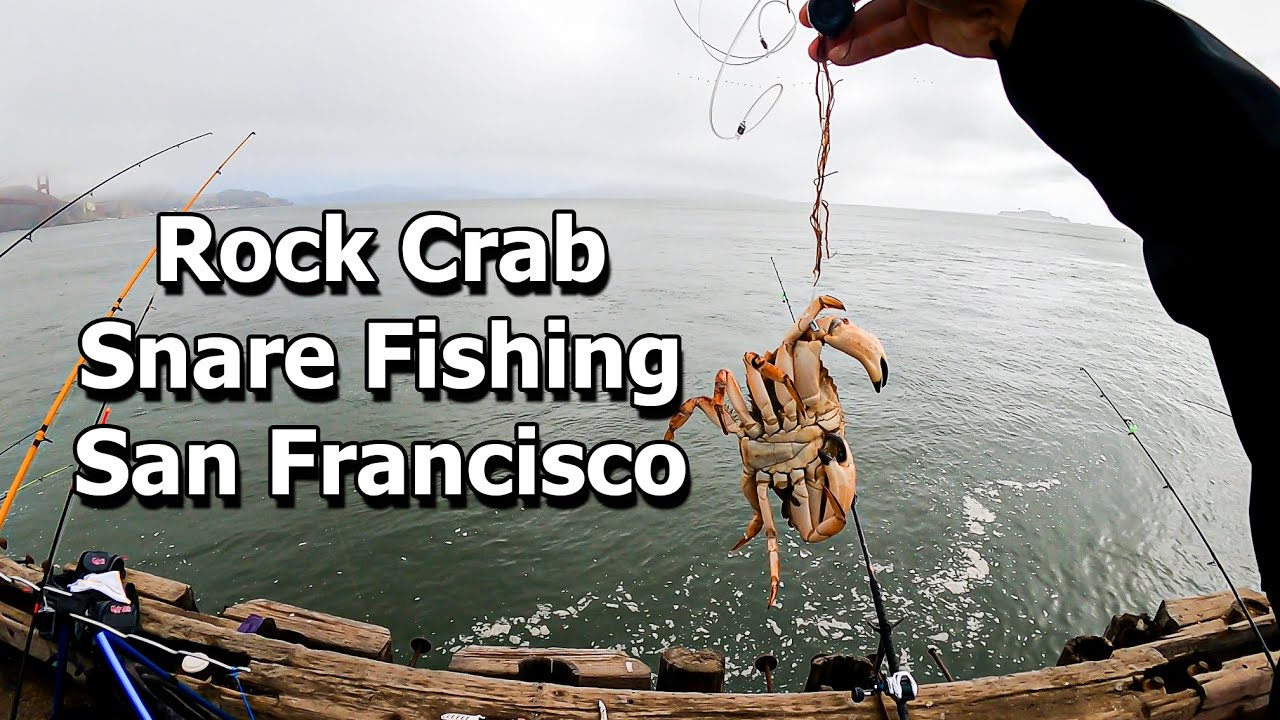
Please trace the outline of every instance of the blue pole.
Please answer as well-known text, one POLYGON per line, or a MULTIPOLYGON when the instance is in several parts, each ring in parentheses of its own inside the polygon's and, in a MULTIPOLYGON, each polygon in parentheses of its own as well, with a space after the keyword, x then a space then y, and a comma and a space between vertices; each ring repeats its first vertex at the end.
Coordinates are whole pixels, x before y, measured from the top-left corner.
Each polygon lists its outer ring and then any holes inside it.
POLYGON ((173 680, 174 686, 191 699, 225 720, 234 720, 234 718, 202 696, 195 692, 185 684, 179 681, 170 673, 161 668, 128 643, 109 634, 104 634, 102 638, 134 659, 162 677, 173 680))
POLYGON ((124 691, 134 706, 141 720, 153 720, 124 670, 117 656, 110 643, 105 636, 105 631, 99 631, 94 637, 95 642, 99 647, 113 670, 124 691))
POLYGON ((67 622, 60 620, 58 621, 58 646, 55 667, 55 683, 52 701, 52 718, 56 719, 60 716, 63 704, 64 683, 69 649, 70 628, 67 622))

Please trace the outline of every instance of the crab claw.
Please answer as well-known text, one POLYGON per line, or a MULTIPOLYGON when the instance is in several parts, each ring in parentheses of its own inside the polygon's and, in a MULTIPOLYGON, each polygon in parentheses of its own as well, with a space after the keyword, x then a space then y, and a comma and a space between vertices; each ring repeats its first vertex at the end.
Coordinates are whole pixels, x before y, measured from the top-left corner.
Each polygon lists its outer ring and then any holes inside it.
POLYGON ((889 372, 886 354, 880 341, 875 335, 851 323, 846 317, 829 317, 814 322, 823 342, 857 359, 866 370, 876 392, 880 392, 887 383, 889 372))

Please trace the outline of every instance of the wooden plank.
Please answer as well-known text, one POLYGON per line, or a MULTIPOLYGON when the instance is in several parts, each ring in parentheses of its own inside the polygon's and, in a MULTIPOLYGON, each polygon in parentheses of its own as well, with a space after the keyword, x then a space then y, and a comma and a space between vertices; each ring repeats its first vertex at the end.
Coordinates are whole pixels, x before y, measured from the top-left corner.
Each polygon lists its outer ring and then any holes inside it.
MULTIPOLYGON (((1214 594, 1189 598, 1162 601, 1153 622, 1162 633, 1172 633, 1192 625, 1213 620, 1226 620, 1236 606, 1234 597, 1229 590, 1214 594)), ((1268 614, 1271 610, 1266 596, 1249 588, 1242 587, 1237 589, 1247 606, 1255 617, 1268 614)), ((1232 618, 1231 621, 1244 619, 1236 609, 1237 618, 1232 618)))
POLYGON ((1264 655, 1258 654, 1226 663, 1220 670, 1197 675, 1195 679, 1203 691, 1205 697, 1200 711, 1216 717, 1219 712, 1242 708, 1246 712, 1257 709, 1259 699, 1265 707, 1272 682, 1272 673, 1264 655))
POLYGON ((549 648, 521 648, 478 646, 467 646, 455 653, 449 664, 449 671, 500 679, 540 681, 585 687, 649 690, 651 686, 651 669, 644 663, 617 650, 549 648), (554 665, 564 666, 563 675, 554 665), (549 661, 546 668, 540 667, 543 660, 549 661))
MULTIPOLYGON (((4 604, 0 604, 0 641, 19 651, 24 647, 27 634, 31 619, 31 615, 4 604)), ((53 659, 56 654, 56 646, 51 642, 45 640, 37 633, 33 640, 31 648, 31 656, 41 662, 53 659)), ((3 675, 8 676, 7 672, 3 675)))
MULTIPOLYGON (((1258 637, 1247 622, 1241 622, 1230 625, 1221 620, 1216 619, 1191 625, 1178 632, 1140 647, 1156 650, 1170 659, 1184 658, 1193 655, 1200 659, 1217 659, 1221 661, 1247 654, 1259 649, 1258 637)), ((1270 641, 1278 636, 1277 625, 1273 614, 1254 619, 1259 631, 1270 641)))
POLYGON ((336 651, 385 662, 392 662, 392 641, 390 629, 264 599, 256 599, 225 608, 221 615, 238 623, 253 614, 272 619, 280 633, 276 636, 311 648, 336 651))
MULTIPOLYGON (((450 711, 497 717, 537 716, 576 720, 599 720, 598 701, 604 702, 614 720, 686 720, 733 717, 740 720, 866 720, 882 717, 874 703, 854 704, 848 693, 777 694, 665 693, 524 683, 456 673, 414 669, 333 652, 307 649, 284 641, 234 631, 166 608, 148 598, 141 601, 146 633, 172 645, 199 646, 215 658, 247 657, 250 670, 240 674, 256 716, 264 720, 352 720, 437 718, 450 711)), ((918 720, 975 720, 993 717, 1035 717, 1050 720, 1108 717, 1138 720, 1147 713, 1148 702, 1165 697, 1164 691, 1136 691, 1134 679, 1160 666, 1166 660, 1153 650, 1122 650, 1109 660, 1004 677, 924 687, 911 715, 918 720)), ((204 687, 231 713, 242 718, 234 692, 205 683, 204 687)))
MULTIPOLYGON (((449 711, 503 719, 513 717, 600 720, 599 703, 603 702, 611 720, 882 720, 883 708, 875 701, 854 704, 848 692, 788 694, 673 693, 518 682, 453 672, 422 670, 332 651, 312 649, 280 639, 235 632, 228 619, 209 618, 144 596, 140 601, 144 633, 172 647, 196 648, 220 660, 250 665, 239 677, 258 720, 436 720, 449 711)), ((1171 637, 1144 646, 1116 650, 1109 659, 1004 676, 921 687, 920 698, 910 706, 913 720, 984 720, 995 717, 1052 720, 1215 720, 1236 717, 1265 701, 1256 694, 1265 679, 1247 624, 1214 619, 1192 624, 1171 637), (1151 679, 1179 671, 1188 659, 1208 659, 1211 667, 1183 682, 1196 686, 1169 692, 1151 679), (1249 655, 1212 659, 1234 651, 1249 655)), ((247 718, 238 695, 224 675, 192 683, 235 717, 247 718)), ((0 639, 9 645, 25 641, 24 612, 0 605, 0 626, 20 627, 24 633, 0 632, 0 639)), ((1259 620, 1268 633, 1275 634, 1275 618, 1259 620)))

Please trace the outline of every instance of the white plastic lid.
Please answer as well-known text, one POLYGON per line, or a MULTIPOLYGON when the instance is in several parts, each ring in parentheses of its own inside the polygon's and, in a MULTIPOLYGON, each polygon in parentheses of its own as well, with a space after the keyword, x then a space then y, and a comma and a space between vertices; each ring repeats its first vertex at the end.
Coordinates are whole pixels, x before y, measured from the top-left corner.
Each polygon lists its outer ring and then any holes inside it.
POLYGON ((207 669, 210 663, 207 659, 189 655, 183 657, 181 665, 183 671, 189 674, 197 673, 207 669))

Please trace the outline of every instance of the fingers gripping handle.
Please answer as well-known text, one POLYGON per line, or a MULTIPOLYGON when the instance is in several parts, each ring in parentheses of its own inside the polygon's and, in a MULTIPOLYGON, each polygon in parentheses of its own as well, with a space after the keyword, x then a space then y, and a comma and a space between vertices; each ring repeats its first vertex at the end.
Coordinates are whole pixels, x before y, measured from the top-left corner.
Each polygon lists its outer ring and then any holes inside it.
POLYGON ((808 16, 813 28, 827 38, 833 40, 844 34, 852 25, 854 18, 854 0, 808 0, 808 16))

